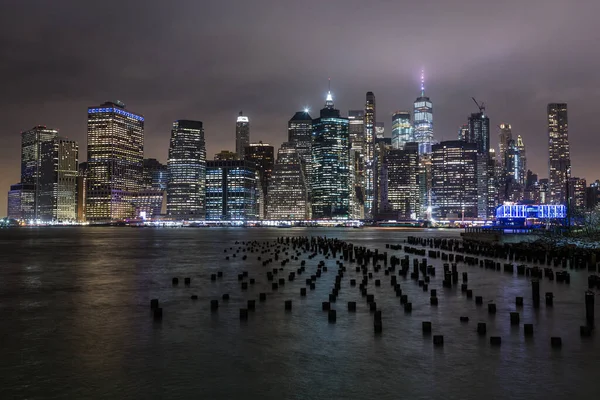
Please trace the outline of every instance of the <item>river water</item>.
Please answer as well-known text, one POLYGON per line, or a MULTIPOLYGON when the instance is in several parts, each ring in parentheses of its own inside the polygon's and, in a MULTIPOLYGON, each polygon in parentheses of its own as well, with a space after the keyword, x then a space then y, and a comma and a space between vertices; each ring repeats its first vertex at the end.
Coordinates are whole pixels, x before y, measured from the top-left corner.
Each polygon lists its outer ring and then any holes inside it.
MULTIPOLYGON (((256 253, 226 261, 224 249, 237 248, 236 241, 272 241, 281 235, 334 237, 384 251, 386 243, 401 243, 408 235, 458 237, 458 231, 398 229, 250 228, 171 229, 167 228, 80 228, 0 229, 0 398, 5 399, 521 399, 597 399, 599 395, 600 353, 598 338, 580 338, 579 327, 585 323, 584 295, 588 272, 571 271, 571 285, 546 280, 541 281, 542 305, 537 311, 531 307, 531 284, 527 278, 459 264, 459 271, 469 273, 469 288, 484 298, 484 306, 477 306, 458 289, 442 289, 442 261, 429 260, 439 270, 429 286, 438 290, 439 305, 431 308, 428 295, 413 280, 398 280, 413 305, 412 314, 406 314, 382 270, 378 274, 382 287, 368 284, 383 315, 383 334, 373 334, 373 317, 357 287, 350 287, 348 279, 360 276, 349 263, 336 304, 338 322, 331 324, 320 305, 328 299, 337 269, 334 259, 325 260, 328 269, 304 298, 298 293, 323 256, 306 261, 307 272, 273 293, 264 273, 276 265, 263 267, 256 253), (432 337, 422 335, 421 321, 432 321, 433 334, 444 334, 444 347, 433 347, 432 337), (151 298, 159 298, 164 314, 162 322, 153 322, 149 304, 151 298), (239 309, 255 298, 258 305, 247 321, 239 321, 239 309), (257 282, 241 292, 237 275, 246 270, 257 282), (510 326, 509 311, 521 312, 521 325, 510 326), (476 322, 486 322, 488 334, 484 338, 476 334, 476 322), (554 307, 544 306, 543 292, 554 292, 554 307), (534 323, 534 338, 524 337, 523 323, 534 323), (550 336, 562 336, 562 349, 551 349, 550 336), (490 347, 489 335, 502 336, 502 346, 490 347), (495 301, 498 314, 489 315, 485 302, 495 301), (525 307, 515 309, 515 296, 525 296, 525 307), (210 299, 220 299, 217 313, 210 312, 210 299), (347 301, 357 301, 357 313, 347 312, 347 301), (223 271, 224 277, 211 283, 210 273, 223 271), (284 312, 284 300, 293 299, 293 311, 284 312), (267 302, 258 303, 258 292, 268 292, 267 302), (190 288, 183 285, 183 277, 192 277, 190 288), (172 287, 171 277, 180 277, 179 286, 172 287), (222 293, 231 294, 228 303, 221 300, 222 293), (469 316, 469 323, 460 323, 459 316, 469 316)), ((291 261, 284 270, 296 271, 301 261, 291 261)), ((391 254, 403 257, 404 252, 387 250, 391 254)))

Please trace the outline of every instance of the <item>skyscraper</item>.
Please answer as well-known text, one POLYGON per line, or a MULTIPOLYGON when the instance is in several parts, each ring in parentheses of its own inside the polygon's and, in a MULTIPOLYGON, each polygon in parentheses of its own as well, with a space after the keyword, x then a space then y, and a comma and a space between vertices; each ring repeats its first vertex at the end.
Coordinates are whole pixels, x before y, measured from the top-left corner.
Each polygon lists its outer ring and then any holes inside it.
POLYGON ((548 202, 552 204, 566 204, 567 196, 567 184, 570 173, 570 150, 568 136, 568 127, 567 104, 563 103, 552 103, 547 106, 549 141, 549 163, 548 202))
POLYGON ((387 198, 393 209, 398 212, 402 218, 410 219, 414 219, 418 218, 420 213, 419 178, 419 166, 418 143, 414 142, 404 144, 403 149, 394 149, 389 151, 386 158, 387 164, 388 190, 387 198))
POLYGON ((44 126, 37 126, 27 131, 22 132, 21 137, 22 141, 21 146, 21 179, 22 189, 27 193, 33 192, 33 196, 26 196, 22 197, 21 207, 33 210, 33 214, 29 216, 29 212, 25 213, 30 219, 38 219, 39 214, 40 183, 42 155, 41 148, 44 142, 51 142, 58 137, 58 131, 55 129, 51 129, 44 126), (33 200, 33 204, 26 204, 29 199, 33 200))
POLYGON ((420 96, 414 101, 414 110, 413 114, 414 118, 414 140, 419 143, 419 154, 431 153, 431 147, 434 141, 433 132, 433 112, 432 103, 429 97, 425 96, 424 72, 422 72, 421 79, 421 91, 420 96))
POLYGON ((375 183, 376 177, 374 153, 375 139, 376 111, 375 96, 373 92, 367 92, 366 99, 364 122, 365 135, 364 136, 365 140, 363 153, 365 162, 365 172, 364 176, 365 182, 365 216, 368 218, 374 218, 373 212, 374 202, 376 201, 375 194, 375 183))
POLYGON ((499 125, 499 152, 498 156, 499 160, 499 163, 504 169, 506 164, 506 152, 509 146, 509 142, 513 139, 512 134, 512 128, 510 124, 503 123, 499 125))
POLYGON ((267 218, 271 220, 307 220, 310 216, 307 185, 302 166, 302 162, 294 143, 287 142, 282 144, 278 152, 277 160, 273 168, 272 177, 269 184, 267 207, 267 218))
POLYGON ((135 212, 134 201, 137 194, 143 185, 144 122, 144 116, 128 111, 123 103, 118 102, 107 102, 101 105, 88 108, 88 131, 87 135, 88 175, 87 205, 86 212, 88 220, 94 222, 120 220, 133 217, 135 212))
POLYGON ((407 111, 396 111, 392 117, 392 145, 393 149, 404 149, 405 145, 410 142, 414 142, 414 134, 411 119, 410 113, 407 111))
POLYGON ((304 110, 295 113, 293 117, 288 122, 288 142, 295 144, 297 154, 304 162, 308 162, 311 157, 312 127, 312 118, 308 112, 308 110, 304 110))
POLYGON ((365 186, 366 182, 365 167, 365 110, 349 110, 348 114, 349 126, 350 154, 349 159, 351 194, 350 206, 351 210, 351 218, 356 219, 363 219, 365 215, 365 186))
POLYGON ((571 215, 575 215, 577 211, 582 211, 585 209, 586 201, 586 186, 587 188, 586 180, 582 178, 570 177, 569 180, 569 206, 571 215))
POLYGON ((462 141, 445 141, 432 146, 432 192, 433 212, 438 218, 457 221, 465 219, 475 219, 478 215, 478 188, 477 169, 478 153, 476 144, 462 141))
POLYGON ((256 171, 254 163, 243 160, 233 160, 221 161, 215 160, 206 162, 206 220, 222 220, 241 221, 257 219, 256 208, 256 171))
POLYGON ((349 128, 349 135, 351 148, 363 153, 365 146, 365 110, 348 110, 349 128))
POLYGON ((490 150, 489 119, 485 113, 485 108, 481 105, 479 113, 472 113, 468 120, 469 130, 466 142, 476 144, 478 158, 477 163, 477 181, 478 217, 483 220, 494 217, 495 209, 493 199, 495 190, 490 191, 490 187, 495 174, 494 173, 495 166, 490 157, 490 150))
POLYGON ((74 141, 58 137, 50 141, 43 142, 41 146, 41 159, 39 183, 38 218, 43 221, 64 222, 75 222, 77 218, 77 197, 78 157, 78 144, 74 141))
POLYGON ((244 157, 244 151, 246 147, 250 144, 250 131, 249 118, 246 116, 244 116, 242 111, 240 111, 236 122, 236 153, 241 161, 244 157))
POLYGON ((254 163, 259 176, 259 180, 258 205, 258 215, 261 219, 265 217, 266 205, 268 202, 268 191, 274 164, 274 147, 261 141, 258 143, 252 143, 245 148, 245 160, 254 163))
POLYGON ((313 121, 313 141, 312 145, 313 167, 311 182, 312 190, 312 218, 317 219, 349 218, 350 210, 349 141, 349 120, 340 116, 339 110, 335 109, 331 92, 329 91, 327 95, 325 107, 320 110, 320 117, 313 121))
POLYGON ((201 219, 205 217, 205 188, 206 166, 206 152, 203 125, 201 121, 185 120, 173 121, 167 165, 168 178, 167 189, 167 215, 177 219, 201 219))
POLYGON ((168 182, 168 170, 166 165, 153 158, 148 158, 143 160, 143 185, 145 189, 151 188, 166 191, 168 182))

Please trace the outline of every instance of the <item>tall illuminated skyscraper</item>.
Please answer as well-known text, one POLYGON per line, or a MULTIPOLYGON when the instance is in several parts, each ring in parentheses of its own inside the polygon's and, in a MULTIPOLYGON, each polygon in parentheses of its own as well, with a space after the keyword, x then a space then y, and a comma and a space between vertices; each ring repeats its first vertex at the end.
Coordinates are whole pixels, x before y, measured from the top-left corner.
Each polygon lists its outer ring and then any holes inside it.
POLYGON ((77 197, 78 157, 78 145, 75 141, 58 137, 53 140, 42 143, 41 150, 41 159, 39 183, 39 197, 38 201, 39 209, 38 218, 43 221, 64 222, 73 222, 77 220, 77 197))
POLYGON ((570 158, 570 149, 568 137, 568 127, 567 104, 563 103, 552 103, 547 106, 549 141, 549 168, 548 191, 548 202, 552 204, 566 204, 567 198, 567 185, 570 174, 570 169, 571 165, 570 158))
POLYGON ((244 116, 242 111, 240 111, 236 121, 236 152, 240 160, 244 159, 244 153, 245 149, 250 143, 250 131, 249 118, 246 116, 244 116))
POLYGON ((362 154, 364 150, 365 146, 365 110, 348 110, 349 128, 349 132, 350 142, 351 148, 356 150, 362 154))
POLYGON ((312 219, 327 219, 348 218, 350 213, 350 191, 349 144, 348 119, 340 116, 339 110, 335 109, 331 92, 329 91, 327 95, 325 107, 320 110, 320 117, 313 121, 313 140, 312 145, 313 167, 311 182, 312 190, 312 219))
POLYGON ((205 193, 206 159, 205 139, 202 121, 186 120, 178 120, 173 122, 171 133, 167 171, 168 178, 167 189, 167 215, 173 218, 182 220, 193 219, 203 219, 205 215, 205 193))
POLYGON ((120 220, 133 217, 135 212, 134 203, 135 198, 143 186, 144 123, 144 116, 128 111, 123 103, 118 102, 107 102, 101 105, 88 108, 88 114, 87 153, 88 157, 87 200, 86 214, 89 221, 95 222, 120 220))
POLYGON ((405 144, 402 149, 394 149, 389 151, 386 156, 387 164, 388 186, 388 193, 387 198, 393 209, 399 213, 402 218, 411 219, 415 219, 419 217, 420 211, 419 165, 418 144, 413 142, 405 144))
POLYGON ((495 166, 490 157, 490 124, 488 116, 485 113, 485 109, 482 105, 479 113, 472 113, 468 120, 469 130, 466 141, 476 145, 477 151, 477 184, 478 214, 479 218, 485 220, 493 217, 495 212, 495 207, 494 200, 496 190, 490 190, 494 180, 495 172, 495 166))
POLYGON ((257 185, 255 163, 243 160, 231 160, 221 161, 215 160, 206 162, 206 220, 236 220, 240 221, 257 219, 256 208, 256 189, 257 185))
POLYGON ((278 152, 278 157, 273 169, 272 178, 269 184, 267 207, 267 218, 271 220, 308 220, 310 215, 307 187, 301 159, 297 151, 296 144, 287 142, 289 143, 283 143, 278 152))
POLYGON ((308 108, 303 111, 296 112, 292 118, 288 122, 288 142, 293 144, 296 148, 297 155, 300 157, 305 178, 308 184, 311 175, 312 155, 312 118, 308 112, 308 108))
POLYGON ((21 133, 21 187, 25 193, 30 194, 22 197, 22 202, 21 207, 25 210, 33 210, 33 212, 28 211, 22 214, 28 218, 39 219, 40 182, 42 157, 42 146, 44 143, 51 142, 58 137, 58 131, 55 129, 51 129, 44 126, 36 126, 29 130, 21 133), (26 203, 31 199, 33 200, 32 204, 26 203))
POLYGON ((265 217, 266 206, 268 202, 268 192, 274 164, 274 146, 261 142, 257 143, 251 143, 245 150, 245 160, 255 163, 259 181, 258 202, 258 215, 261 220, 265 217))
POLYGON ((499 152, 498 156, 499 160, 499 164, 504 168, 506 161, 505 159, 507 150, 509 145, 509 141, 513 139, 512 134, 512 129, 511 124, 503 123, 499 125, 499 152))
POLYGON ((392 145, 393 149, 403 149, 407 143, 414 142, 414 133, 411 121, 411 117, 409 111, 396 111, 392 117, 392 145))
POLYGON ((365 182, 365 217, 370 218, 374 217, 373 213, 374 203, 376 200, 375 195, 376 169, 374 156, 375 148, 376 107, 375 96, 373 92, 367 92, 366 99, 364 122, 365 136, 364 134, 365 141, 363 153, 365 162, 365 172, 364 176, 365 182))
POLYGON ((432 103, 429 97, 425 96, 424 72, 421 73, 421 91, 420 96, 414 101, 414 110, 413 114, 414 120, 414 135, 415 141, 419 143, 419 154, 426 154, 431 152, 431 147, 434 141, 433 130, 433 110, 432 103))
POLYGON ((441 219, 458 221, 477 218, 478 214, 478 186, 477 169, 478 153, 476 144, 462 141, 444 141, 438 144, 433 145, 432 150, 432 203, 434 215, 441 219))

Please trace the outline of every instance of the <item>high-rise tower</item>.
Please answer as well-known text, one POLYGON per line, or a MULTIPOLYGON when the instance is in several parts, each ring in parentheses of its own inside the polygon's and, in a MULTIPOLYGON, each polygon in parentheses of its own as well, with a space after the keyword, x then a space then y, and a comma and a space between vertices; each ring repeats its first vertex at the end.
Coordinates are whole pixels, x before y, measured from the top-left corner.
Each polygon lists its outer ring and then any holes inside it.
POLYGON ((349 141, 348 119, 340 116, 340 111, 334 108, 333 98, 330 91, 327 95, 325 107, 320 110, 320 117, 313 121, 313 141, 312 146, 313 166, 311 182, 312 190, 312 218, 317 219, 345 219, 349 217, 350 211, 349 141))
POLYGON ((432 103, 429 97, 425 96, 424 72, 422 70, 421 79, 421 91, 420 96, 414 101, 414 129, 415 141, 419 143, 419 154, 426 154, 431 152, 431 147, 434 141, 433 136, 433 110, 432 103))
POLYGON ((206 167, 206 152, 203 125, 202 121, 184 120, 173 121, 167 165, 168 176, 167 191, 167 214, 173 218, 180 219, 203 219, 205 215, 205 189, 206 167))
POLYGON ((407 143, 414 142, 414 135, 413 128, 411 122, 411 117, 409 111, 396 111, 392 117, 392 145, 393 149, 403 149, 407 143))
POLYGON ((570 150, 568 136, 568 127, 567 104, 563 103, 552 103, 547 106, 549 141, 549 161, 548 202, 552 204, 566 204, 567 196, 567 185, 570 174, 570 150))
POLYGON ((376 111, 375 96, 373 92, 367 92, 366 97, 365 114, 364 119, 365 139, 364 150, 363 150, 365 166, 365 217, 370 218, 374 217, 373 213, 375 191, 375 186, 376 176, 374 155, 376 115, 376 111))
POLYGON ((133 205, 136 196, 143 186, 144 123, 144 116, 128 111, 122 102, 116 101, 88 108, 88 131, 87 135, 88 177, 87 206, 86 211, 88 220, 93 222, 120 220, 133 217, 135 210, 133 205))
POLYGON ((239 159, 244 159, 244 153, 245 149, 250 143, 250 131, 249 118, 246 116, 244 116, 242 111, 240 111, 236 121, 236 152, 239 159))

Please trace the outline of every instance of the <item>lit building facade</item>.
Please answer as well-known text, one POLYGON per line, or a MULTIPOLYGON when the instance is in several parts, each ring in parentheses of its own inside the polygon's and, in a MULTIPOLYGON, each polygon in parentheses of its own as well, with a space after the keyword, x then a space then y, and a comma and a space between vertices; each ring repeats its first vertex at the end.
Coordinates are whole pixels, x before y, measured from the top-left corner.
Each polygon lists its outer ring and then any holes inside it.
POLYGON ((239 158, 237 154, 237 153, 227 150, 223 150, 214 155, 214 160, 219 161, 227 161, 238 160, 239 158))
POLYGON ((301 160, 305 179, 308 184, 311 174, 312 152, 312 118, 307 110, 295 112, 293 117, 288 122, 288 142, 294 144, 297 154, 301 160))
POLYGON ((88 157, 87 202, 86 212, 88 221, 99 222, 116 221, 134 217, 135 213, 134 201, 137 194, 143 187, 144 120, 144 116, 128 111, 122 102, 106 102, 100 106, 88 107, 87 153, 88 157))
POLYGON ((265 218, 265 213, 268 202, 268 192, 274 164, 274 147, 265 143, 260 142, 258 143, 251 143, 245 150, 245 159, 255 164, 258 175, 260 188, 258 202, 258 214, 260 219, 265 218))
POLYGON ((376 202, 375 191, 376 170, 374 157, 375 147, 376 104, 374 92, 367 92, 366 97, 366 102, 364 115, 364 127, 365 131, 364 138, 365 139, 363 152, 365 169, 364 175, 365 201, 365 218, 374 218, 374 203, 376 202))
POLYGON ((278 151, 277 161, 274 165, 271 179, 269 185, 267 207, 267 218, 271 220, 306 220, 310 219, 310 207, 308 195, 308 189, 302 165, 303 163, 294 143, 287 142, 282 144, 281 148, 278 151))
POLYGON ((576 211, 581 211, 585 209, 586 203, 586 186, 587 188, 586 180, 582 178, 572 177, 569 180, 569 208, 572 213, 576 211))
POLYGON ((419 143, 419 154, 426 154, 431 152, 431 147, 434 142, 433 123, 433 107, 430 98, 425 95, 424 73, 421 74, 421 92, 419 97, 415 100, 413 113, 414 135, 414 140, 419 143))
POLYGON ((418 219, 420 212, 419 164, 418 143, 414 142, 404 144, 403 149, 393 149, 388 152, 386 157, 387 171, 387 198, 393 210, 397 211, 402 218, 409 219, 418 219))
POLYGON ((166 165, 158 161, 157 159, 150 158, 143 160, 143 185, 145 189, 151 188, 166 191, 168 182, 168 169, 166 165))
POLYGON ((176 120, 172 126, 169 153, 167 164, 168 183, 167 188, 167 215, 172 218, 185 220, 190 219, 203 219, 205 215, 205 193, 206 159, 205 139, 202 121, 184 120, 176 120))
POLYGON ((34 184, 28 183, 25 184, 21 183, 16 183, 18 184, 11 185, 8 194, 7 215, 9 219, 24 220, 28 221, 35 219, 36 214, 35 211, 35 188, 34 184))
POLYGON ((375 124, 375 139, 383 139, 385 136, 385 123, 381 121, 376 121, 375 124))
POLYGON ((340 116, 339 110, 335 109, 331 92, 327 96, 325 108, 320 110, 320 117, 313 121, 313 135, 312 148, 313 168, 311 182, 312 195, 311 199, 313 219, 343 219, 349 217, 350 209, 350 177, 349 154, 349 120, 340 116))
POLYGON ((472 113, 468 119, 469 129, 466 142, 475 144, 478 156, 477 163, 477 187, 478 217, 483 220, 493 218, 495 212, 496 206, 494 199, 497 195, 497 190, 494 185, 495 169, 495 163, 490 156, 490 122, 483 109, 478 113, 472 113))
POLYGON ((570 173, 571 164, 570 157, 570 149, 568 135, 568 125, 567 104, 563 103, 552 103, 547 106, 549 142, 549 166, 548 199, 549 203, 554 204, 566 204, 567 194, 567 184, 570 173))
POLYGON ((21 182, 24 188, 33 188, 33 193, 32 204, 26 204, 30 197, 29 189, 25 189, 26 196, 22 197, 22 203, 21 205, 24 209, 24 214, 28 215, 32 219, 38 219, 39 215, 40 183, 42 155, 42 146, 44 143, 51 142, 58 137, 58 131, 44 126, 36 126, 31 129, 21 133, 21 182), (28 209, 33 208, 33 215, 29 215, 28 209))
POLYGON ((478 217, 478 201, 477 197, 478 187, 477 171, 478 151, 476 144, 462 141, 445 141, 432 146, 432 202, 433 214, 439 219, 459 221, 467 219, 471 220, 478 217))
POLYGON ((392 117, 392 145, 393 149, 404 149, 405 145, 408 143, 414 142, 414 136, 413 127, 411 121, 411 114, 407 111, 396 111, 392 117))
POLYGON ((240 111, 236 121, 236 152, 238 159, 243 160, 245 148, 250 144, 250 129, 249 118, 246 116, 244 116, 242 111, 240 111))
POLYGON ((349 157, 351 195, 350 206, 351 210, 350 214, 352 219, 365 219, 365 186, 366 182, 365 169, 365 148, 366 144, 365 139, 365 110, 348 110, 350 150, 349 157))
POLYGON ((248 161, 241 160, 219 161, 215 160, 206 162, 206 220, 254 220, 258 218, 256 207, 256 193, 257 189, 256 168, 254 164, 248 161))
POLYGON ((41 144, 41 159, 39 185, 39 203, 38 219, 47 222, 77 222, 77 181, 79 165, 78 158, 78 144, 74 141, 59 137, 41 144))

